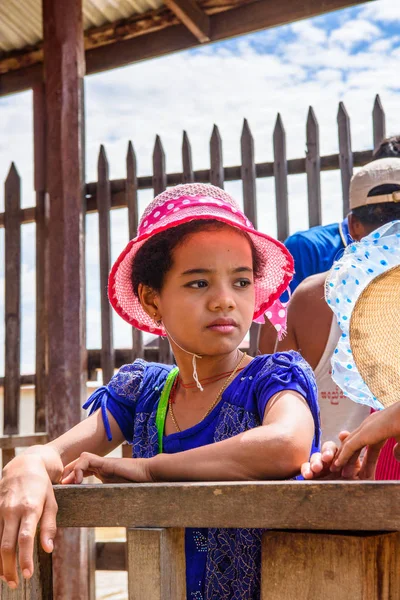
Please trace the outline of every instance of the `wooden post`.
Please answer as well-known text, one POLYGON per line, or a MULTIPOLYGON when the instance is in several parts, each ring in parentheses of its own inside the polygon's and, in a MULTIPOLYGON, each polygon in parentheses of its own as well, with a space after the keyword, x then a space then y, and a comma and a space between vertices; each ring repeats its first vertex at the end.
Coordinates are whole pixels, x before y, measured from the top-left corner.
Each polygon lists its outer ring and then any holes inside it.
POLYGON ((285 600, 292 598, 299 600, 319 599, 332 600, 339 598, 346 600, 393 600, 398 597, 400 586, 400 533, 376 535, 366 534, 356 535, 335 533, 269 532, 263 535, 262 554, 262 587, 261 600, 285 600))
POLYGON ((101 337, 102 341, 101 356, 101 364, 103 380, 104 385, 108 383, 113 375, 114 371, 114 358, 113 335, 111 307, 108 298, 108 276, 111 264, 111 246, 110 223, 111 197, 108 162, 104 146, 101 144, 98 161, 97 204, 98 209, 99 227, 100 267, 100 287, 101 309, 101 337))
MULTIPOLYGON (((135 151, 131 142, 129 142, 126 160, 126 165, 127 175, 125 191, 126 198, 126 202, 128 209, 129 233, 129 239, 135 238, 137 234, 138 223, 139 219, 138 212, 138 193, 137 168, 135 151)), ((132 330, 132 360, 144 357, 143 338, 142 332, 140 330, 133 327, 132 330)))
POLYGON ((373 116, 373 143, 374 151, 376 151, 383 140, 386 136, 386 122, 385 113, 378 93, 375 98, 373 110, 372 114, 373 116))
MULTIPOLYGON (((248 218, 257 229, 257 206, 256 183, 256 171, 254 155, 254 141, 247 119, 244 119, 241 138, 241 161, 242 159, 241 172, 243 194, 244 212, 248 218)), ((250 330, 249 355, 253 356, 257 355, 260 331, 260 325, 256 323, 252 323, 250 330)))
MULTIPOLYGON (((4 435, 18 434, 19 430, 20 384, 20 365, 21 277, 21 238, 20 215, 20 193, 21 185, 20 178, 14 163, 12 163, 5 183, 5 374, 4 397, 4 435)), ((3 467, 15 456, 15 448, 10 449, 4 449, 2 453, 3 467)))
POLYGON ((278 113, 273 135, 274 159, 274 174, 275 182, 276 204, 277 226, 277 236, 280 241, 284 241, 287 237, 289 233, 288 191, 288 181, 287 183, 288 171, 286 153, 286 135, 280 113, 278 113))
POLYGON ((183 176, 183 183, 190 183, 194 182, 194 176, 192 162, 192 157, 191 146, 186 130, 183 134, 182 149, 183 176))
POLYGON ((184 529, 163 529, 159 528, 149 529, 127 529, 127 552, 129 600, 186 600, 185 546, 185 536, 184 529))
POLYGON ((45 89, 44 83, 39 83, 33 89, 34 137, 34 183, 36 195, 36 356, 35 387, 35 432, 42 432, 46 431, 46 408, 47 340, 47 303, 48 299, 47 288, 47 282, 48 254, 47 250, 48 238, 48 200, 46 192, 46 122, 45 89))
POLYGON ((222 144, 222 140, 219 131, 218 126, 214 125, 210 141, 210 161, 211 165, 210 172, 210 183, 223 189, 224 187, 224 170, 223 165, 222 144))
MULTIPOLYGON (((48 433, 52 440, 80 421, 82 402, 85 398, 86 368, 84 246, 84 135, 83 80, 85 69, 82 17, 82 0, 43 0, 44 73, 46 86, 45 91, 46 101, 47 191, 49 195, 49 225, 48 246, 49 250, 48 327, 48 433)), ((71 530, 58 532, 54 553, 54 594, 56 598, 73 598, 77 600, 89 600, 92 596, 87 547, 87 531, 71 530)))
MULTIPOLYGON (((153 154, 153 187, 155 196, 159 194, 165 190, 167 186, 167 181, 165 163, 165 155, 161 139, 157 134, 153 154)), ((169 342, 166 338, 159 337, 159 361, 168 364, 172 363, 172 354, 169 342)))
POLYGON ((353 157, 351 145, 351 141, 350 120, 343 102, 340 102, 337 118, 339 142, 339 161, 341 174, 343 201, 343 216, 345 217, 349 211, 349 196, 350 182, 353 172, 353 157))
POLYGON ((320 169, 319 131, 319 126, 313 109, 310 105, 307 121, 306 130, 307 144, 306 165, 308 196, 309 226, 310 228, 321 224, 321 192, 320 169))

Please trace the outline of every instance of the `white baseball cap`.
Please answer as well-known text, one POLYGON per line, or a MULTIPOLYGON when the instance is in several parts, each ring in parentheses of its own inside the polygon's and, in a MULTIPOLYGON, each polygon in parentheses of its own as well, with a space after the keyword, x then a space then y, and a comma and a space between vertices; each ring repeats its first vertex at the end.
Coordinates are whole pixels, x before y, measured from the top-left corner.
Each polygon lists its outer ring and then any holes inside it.
POLYGON ((400 202, 400 158, 394 158, 384 158, 373 161, 364 166, 361 170, 352 177, 350 185, 350 210, 363 206, 371 204, 394 202, 400 202), (399 190, 372 196, 367 195, 375 188, 386 185, 395 185, 399 186, 399 190))

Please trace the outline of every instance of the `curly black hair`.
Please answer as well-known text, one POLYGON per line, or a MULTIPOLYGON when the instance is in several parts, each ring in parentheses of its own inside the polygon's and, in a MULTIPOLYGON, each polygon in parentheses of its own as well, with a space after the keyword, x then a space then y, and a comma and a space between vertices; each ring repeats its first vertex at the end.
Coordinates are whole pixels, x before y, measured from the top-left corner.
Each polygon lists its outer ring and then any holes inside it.
MULTIPOLYGON (((161 291, 166 274, 171 268, 173 264, 173 250, 184 242, 189 235, 202 231, 213 231, 222 229, 230 226, 220 221, 213 219, 197 219, 168 229, 149 238, 138 251, 133 262, 131 279, 135 295, 138 296, 138 289, 140 284, 148 286, 157 292, 161 291)), ((251 247, 253 260, 253 269, 255 280, 261 275, 264 265, 264 260, 258 252, 251 239, 247 233, 235 228, 235 230, 249 241, 251 247)))

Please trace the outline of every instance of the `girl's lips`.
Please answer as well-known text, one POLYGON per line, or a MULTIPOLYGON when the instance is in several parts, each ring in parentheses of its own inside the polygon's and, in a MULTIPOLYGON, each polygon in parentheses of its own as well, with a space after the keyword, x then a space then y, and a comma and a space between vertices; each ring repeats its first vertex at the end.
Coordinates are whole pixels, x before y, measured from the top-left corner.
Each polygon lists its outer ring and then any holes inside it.
POLYGON ((206 328, 210 330, 221 333, 230 333, 236 329, 236 325, 230 324, 214 324, 216 325, 211 325, 206 328))

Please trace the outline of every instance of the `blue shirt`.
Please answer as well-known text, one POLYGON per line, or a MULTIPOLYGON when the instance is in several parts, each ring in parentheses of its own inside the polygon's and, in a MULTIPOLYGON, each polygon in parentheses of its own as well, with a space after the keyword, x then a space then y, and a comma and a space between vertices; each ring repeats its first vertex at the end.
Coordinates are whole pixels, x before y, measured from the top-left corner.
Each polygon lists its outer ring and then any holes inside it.
POLYGON ((298 232, 288 237, 284 243, 286 247, 290 252, 294 259, 295 274, 290 285, 290 290, 293 293, 297 286, 306 278, 311 275, 324 272, 329 270, 336 259, 339 258, 343 250, 352 240, 349 234, 347 217, 343 222, 324 226, 317 226, 305 231, 298 232))
MULTIPOLYGON (((318 451, 320 436, 316 385, 312 370, 300 355, 294 352, 256 356, 227 387, 220 401, 205 419, 186 430, 163 437, 163 452, 171 454, 218 442, 261 425, 266 407, 271 397, 283 390, 298 391, 308 402, 314 419, 315 431, 311 452, 318 451)), ((187 528, 185 541, 187 592, 187 600, 229 600, 236 598, 251 600, 259 600, 260 581, 261 531, 253 529, 191 529, 187 528)), ((132 364, 123 366, 107 385, 96 391, 85 404, 84 409, 91 405, 91 413, 100 408, 108 438, 112 439, 106 411, 113 415, 126 439, 133 445, 133 458, 148 458, 158 453, 158 438, 155 420, 161 392, 167 376, 173 366, 148 363, 139 359, 132 364)))

